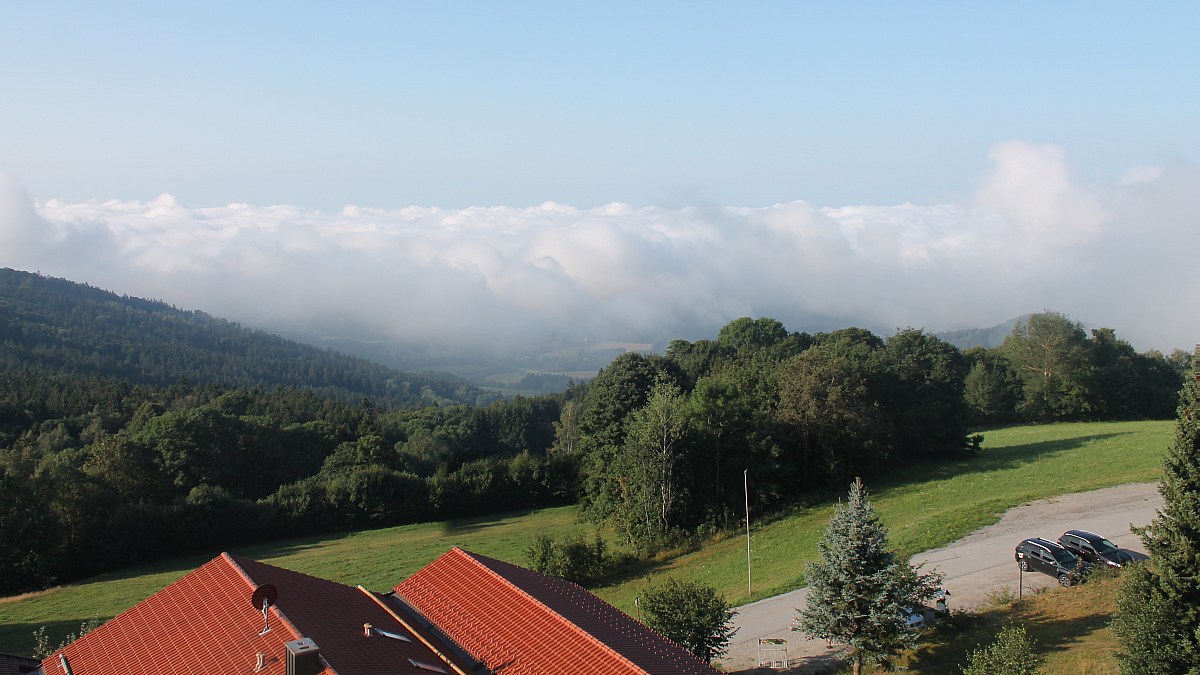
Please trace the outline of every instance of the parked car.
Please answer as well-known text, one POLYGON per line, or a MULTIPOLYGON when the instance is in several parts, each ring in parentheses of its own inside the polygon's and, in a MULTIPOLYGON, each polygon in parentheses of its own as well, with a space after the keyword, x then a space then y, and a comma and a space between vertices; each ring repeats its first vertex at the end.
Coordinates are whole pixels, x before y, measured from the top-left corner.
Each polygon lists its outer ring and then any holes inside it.
POLYGON ((904 607, 902 611, 902 615, 906 623, 909 628, 920 628, 924 626, 925 620, 923 611, 919 608, 904 607))
POLYGON ((1061 586, 1069 586, 1082 581, 1090 565, 1058 543, 1039 537, 1024 539, 1015 549, 1015 558, 1021 570, 1044 573, 1056 578, 1061 586))
POLYGON ((1128 552, 1122 550, 1113 543, 1100 535, 1089 531, 1073 529, 1065 532, 1058 539, 1058 543, 1073 553, 1090 563, 1115 567, 1121 567, 1133 560, 1133 556, 1128 552))

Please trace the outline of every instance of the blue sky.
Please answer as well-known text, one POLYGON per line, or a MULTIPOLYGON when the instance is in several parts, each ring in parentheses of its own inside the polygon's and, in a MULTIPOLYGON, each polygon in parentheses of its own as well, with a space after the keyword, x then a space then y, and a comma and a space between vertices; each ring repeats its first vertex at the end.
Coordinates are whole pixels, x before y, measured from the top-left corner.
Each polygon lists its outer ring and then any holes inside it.
MULTIPOLYGON (((1194 230, 1192 188, 1200 158, 1198 3, 716 2, 591 3, 575 2, 49 2, 6 4, 0 14, 0 262, 245 319, 290 303, 256 279, 255 265, 294 270, 295 232, 318 250, 356 250, 346 231, 391 231, 391 257, 332 259, 376 272, 359 283, 388 288, 394 265, 436 266, 459 291, 458 306, 553 332, 581 322, 570 310, 538 314, 521 298, 551 296, 605 317, 586 330, 609 339, 675 330, 696 338, 740 315, 773 313, 796 331, 814 313, 872 326, 941 329, 986 325, 1047 307, 1114 328, 1141 347, 1191 347, 1200 325, 1164 317, 1171 303, 1115 302, 1112 296, 1135 285, 1140 296, 1164 293, 1159 271, 1194 230), (750 274, 774 236, 777 217, 817 238, 835 244, 848 279, 833 283, 820 265, 750 274), (612 245, 611 269, 637 276, 630 289, 615 289, 570 257, 570 246, 596 245, 595 235, 612 245), (703 299, 690 295, 692 267, 731 269, 703 299), (969 268, 997 251, 997 241, 1012 249, 988 278, 969 268), (239 290, 205 295, 191 288, 216 278, 239 280, 239 290), (179 260, 181 268, 135 268, 131 251, 152 251, 144 260, 179 260), (667 291, 637 312, 624 303, 650 285, 667 291), (677 243, 707 229, 715 233, 702 254, 677 243), (903 289, 902 298, 853 284, 856 277, 903 289), (554 278, 556 291, 534 283, 529 268, 554 278), (1168 251, 1143 238, 1148 217, 1168 251), (741 248, 745 258, 723 265, 720 254, 741 248), (1020 267, 1032 279, 1013 285, 1010 270, 1020 267), (109 251, 109 258, 82 258, 79 250, 109 251), (1138 251, 1136 262, 1100 256, 1138 251), (246 256, 245 270, 217 261, 246 256), (653 262, 681 272, 664 280, 653 262)), ((821 248, 799 234, 785 243, 800 255, 821 248)), ((328 266, 312 277, 328 284, 341 270, 328 266)), ((479 325, 454 324, 448 332, 479 331, 479 325)))
POLYGON ((351 2, 59 3, 6 5, 0 25, 0 79, 9 93, 0 109, 0 167, 40 197, 70 199, 149 198, 166 191, 189 203, 291 203, 317 208, 492 205, 527 206, 551 200, 587 207, 613 202, 672 207, 702 204, 761 206, 800 199, 824 206, 937 201, 967 194, 986 166, 986 150, 994 142, 1016 139, 1061 145, 1088 176, 1113 179, 1131 166, 1199 158, 1199 5, 1192 3, 814 3, 351 2))

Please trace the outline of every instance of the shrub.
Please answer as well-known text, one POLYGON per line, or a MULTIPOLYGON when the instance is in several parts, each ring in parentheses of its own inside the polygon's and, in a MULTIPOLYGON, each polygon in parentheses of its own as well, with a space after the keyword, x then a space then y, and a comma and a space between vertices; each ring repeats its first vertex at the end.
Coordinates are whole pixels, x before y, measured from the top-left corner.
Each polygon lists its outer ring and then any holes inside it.
POLYGON ((604 541, 597 533, 592 543, 585 542, 581 536, 577 535, 560 543, 545 534, 538 536, 525 553, 531 569, 546 574, 584 585, 598 580, 612 570, 616 563, 615 559, 609 555, 604 541))
POLYGON ((730 641, 737 629, 730 624, 737 612, 731 608, 725 598, 712 587, 699 583, 668 578, 664 585, 648 588, 638 601, 646 616, 646 624, 708 663, 726 653, 730 641))
POLYGON ((1035 675, 1040 672, 1039 668, 1040 658, 1035 652, 1035 644, 1023 626, 1011 625, 1001 630, 992 644, 973 651, 970 655, 967 663, 962 669, 963 675, 1035 675))

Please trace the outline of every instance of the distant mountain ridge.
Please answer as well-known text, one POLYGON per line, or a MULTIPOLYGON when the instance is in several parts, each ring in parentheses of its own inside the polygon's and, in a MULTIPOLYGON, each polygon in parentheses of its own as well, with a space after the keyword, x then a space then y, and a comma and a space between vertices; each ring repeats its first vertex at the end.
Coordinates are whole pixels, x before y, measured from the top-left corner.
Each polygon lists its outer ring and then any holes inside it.
POLYGON ((965 329, 961 330, 936 333, 935 336, 944 341, 964 350, 976 347, 993 348, 999 347, 1011 333, 1016 324, 1029 318, 1032 314, 1026 314, 988 328, 965 329))
POLYGON ((480 389, 449 375, 404 372, 359 358, 289 340, 196 311, 181 310, 159 301, 123 296, 81 283, 0 267, 0 369, 13 370, 32 368, 65 375, 114 377, 140 384, 167 386, 181 381, 228 386, 282 386, 311 388, 321 395, 352 401, 366 397, 386 405, 406 406, 421 403, 453 402, 475 404, 487 397, 480 389))

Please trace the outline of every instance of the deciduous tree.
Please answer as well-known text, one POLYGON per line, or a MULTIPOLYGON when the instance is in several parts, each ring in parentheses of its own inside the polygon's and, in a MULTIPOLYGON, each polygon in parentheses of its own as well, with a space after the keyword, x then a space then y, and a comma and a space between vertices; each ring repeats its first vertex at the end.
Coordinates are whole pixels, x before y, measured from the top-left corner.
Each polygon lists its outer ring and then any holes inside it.
POLYGON ((579 438, 575 446, 582 455, 584 476, 582 481, 581 508, 586 517, 596 522, 607 521, 620 499, 620 484, 612 472, 612 467, 618 453, 625 442, 626 418, 634 411, 645 405, 649 391, 660 375, 659 362, 636 352, 628 352, 617 357, 590 382, 579 419, 579 438))
POLYGON ((619 502, 614 513, 614 524, 632 546, 644 554, 663 544, 665 536, 678 524, 679 502, 685 490, 684 471, 687 437, 692 426, 685 396, 672 383, 660 382, 652 389, 647 404, 630 415, 626 440, 609 471, 620 486, 619 502))
POLYGON ((825 479, 819 482, 839 481, 862 473, 888 454, 886 420, 879 402, 874 381, 879 373, 882 342, 877 339, 866 341, 838 336, 821 342, 780 365, 777 372, 779 387, 778 418, 796 429, 800 454, 797 463, 806 480, 811 471, 825 479))
POLYGON ((893 435, 891 445, 896 457, 943 456, 960 452, 964 448, 969 410, 964 399, 964 381, 968 363, 958 348, 918 329, 908 328, 888 338, 885 347, 887 383, 883 398, 893 435))
POLYGON ((1024 383, 1024 397, 1021 407, 1026 416, 1035 419, 1055 419, 1076 418, 1090 412, 1089 391, 1091 368, 1087 358, 1087 336, 1081 324, 1060 313, 1048 311, 1032 315, 1017 324, 1002 346, 1001 351, 1011 362, 1024 383))
POLYGON ((729 643, 737 629, 732 626, 732 619, 736 614, 722 595, 718 594, 714 588, 700 583, 668 578, 663 586, 653 586, 646 590, 639 600, 640 605, 646 616, 646 624, 708 663, 725 654, 729 643))

